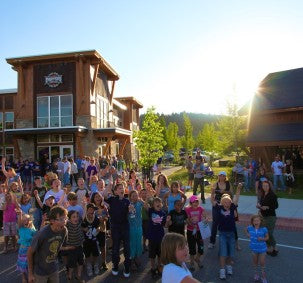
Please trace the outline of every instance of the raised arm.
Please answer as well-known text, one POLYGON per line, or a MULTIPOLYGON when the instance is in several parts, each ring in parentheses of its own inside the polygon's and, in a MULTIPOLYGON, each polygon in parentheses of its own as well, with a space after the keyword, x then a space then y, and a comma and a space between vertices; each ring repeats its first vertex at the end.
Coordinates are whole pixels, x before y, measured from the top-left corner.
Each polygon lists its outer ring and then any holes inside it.
POLYGON ((215 206, 216 205, 215 196, 215 189, 216 183, 214 183, 211 190, 211 200, 212 206, 215 206))
POLYGON ((236 193, 233 198, 233 203, 236 205, 238 205, 239 198, 241 190, 241 189, 243 186, 243 184, 241 183, 239 183, 236 190, 236 193))
POLYGON ((7 177, 8 177, 8 173, 5 168, 6 157, 2 157, 2 160, 1 161, 3 174, 7 177))

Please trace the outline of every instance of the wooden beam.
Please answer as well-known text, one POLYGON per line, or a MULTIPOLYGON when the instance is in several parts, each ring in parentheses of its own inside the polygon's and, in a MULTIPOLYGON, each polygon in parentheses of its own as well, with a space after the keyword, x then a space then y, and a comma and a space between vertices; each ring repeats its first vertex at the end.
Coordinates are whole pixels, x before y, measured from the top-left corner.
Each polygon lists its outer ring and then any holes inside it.
POLYGON ((126 145, 129 141, 129 137, 128 137, 126 138, 125 138, 121 147, 119 151, 119 155, 123 155, 126 145))
POLYGON ((21 156, 19 144, 17 138, 13 138, 13 142, 14 148, 15 149, 17 158, 20 158, 21 156))
POLYGON ((96 64, 94 65, 95 67, 93 79, 91 90, 91 94, 94 95, 95 88, 97 76, 98 74, 100 64, 96 64))
POLYGON ((81 136, 77 134, 75 134, 76 144, 76 148, 78 152, 78 155, 82 157, 84 156, 83 148, 81 140, 81 136))
POLYGON ((106 144, 105 151, 104 155, 107 156, 108 154, 108 153, 112 139, 113 136, 110 136, 110 138, 109 136, 106 144))
POLYGON ((112 105, 113 95, 114 95, 115 81, 112 82, 112 87, 110 95, 110 105, 112 105))
POLYGON ((24 75, 23 66, 19 65, 17 68, 18 72, 19 85, 18 90, 19 95, 20 93, 20 98, 23 99, 25 98, 25 82, 24 75))

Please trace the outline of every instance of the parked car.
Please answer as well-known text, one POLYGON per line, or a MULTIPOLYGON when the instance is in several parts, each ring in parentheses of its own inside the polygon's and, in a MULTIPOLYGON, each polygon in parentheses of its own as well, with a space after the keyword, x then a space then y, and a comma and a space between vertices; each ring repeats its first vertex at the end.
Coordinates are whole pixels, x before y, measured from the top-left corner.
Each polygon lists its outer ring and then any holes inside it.
POLYGON ((170 151, 168 151, 164 153, 163 160, 165 162, 173 162, 174 158, 174 154, 170 151))

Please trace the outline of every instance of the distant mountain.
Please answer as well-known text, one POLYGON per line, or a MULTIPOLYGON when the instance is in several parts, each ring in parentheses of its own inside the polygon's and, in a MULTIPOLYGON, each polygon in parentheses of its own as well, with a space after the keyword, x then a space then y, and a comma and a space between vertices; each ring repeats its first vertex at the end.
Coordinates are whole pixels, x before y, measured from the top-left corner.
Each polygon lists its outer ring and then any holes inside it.
MULTIPOLYGON (((221 115, 208 114, 196 113, 192 113, 182 112, 180 113, 173 113, 168 115, 164 114, 158 114, 161 118, 163 117, 166 123, 167 127, 170 122, 174 122, 178 124, 179 130, 179 134, 180 136, 184 135, 184 125, 183 114, 186 113, 190 119, 193 127, 193 136, 197 136, 199 132, 203 127, 205 123, 209 123, 216 122, 223 116, 221 115)), ((143 118, 144 120, 144 114, 143 114, 141 115, 140 116, 140 123, 141 125, 143 118)))

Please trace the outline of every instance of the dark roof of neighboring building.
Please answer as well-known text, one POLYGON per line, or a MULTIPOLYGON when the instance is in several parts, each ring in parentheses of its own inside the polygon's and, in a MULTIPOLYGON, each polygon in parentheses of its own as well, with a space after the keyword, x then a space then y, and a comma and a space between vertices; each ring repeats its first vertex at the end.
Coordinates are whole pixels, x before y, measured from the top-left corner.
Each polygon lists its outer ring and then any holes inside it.
POLYGON ((256 111, 273 110, 301 107, 303 106, 303 68, 295 69, 272 73, 268 74, 259 85, 259 89, 258 93, 254 96, 252 104, 252 109, 256 111))
POLYGON ((267 124, 260 125, 250 130, 248 134, 247 141, 249 143, 258 142, 262 142, 285 141, 296 141, 303 140, 303 123, 288 123, 286 124, 277 124, 265 125, 267 124))

